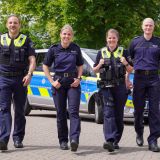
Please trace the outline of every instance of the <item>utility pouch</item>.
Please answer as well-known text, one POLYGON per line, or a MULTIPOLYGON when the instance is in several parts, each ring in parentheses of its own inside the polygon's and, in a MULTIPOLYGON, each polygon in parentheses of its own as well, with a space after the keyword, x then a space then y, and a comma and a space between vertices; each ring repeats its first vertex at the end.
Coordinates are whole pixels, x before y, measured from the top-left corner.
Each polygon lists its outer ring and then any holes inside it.
POLYGON ((125 75, 126 72, 125 69, 124 65, 121 64, 119 67, 119 78, 125 75))
POLYGON ((14 54, 14 61, 16 62, 20 62, 20 54, 19 50, 15 49, 14 54))
POLYGON ((104 66, 108 66, 112 63, 111 62, 110 58, 104 58, 104 66))
POLYGON ((2 50, 2 55, 6 56, 10 56, 10 51, 9 47, 3 47, 2 50))
POLYGON ((25 49, 21 48, 20 51, 20 61, 23 62, 25 61, 25 49))
POLYGON ((108 81, 112 80, 112 73, 111 69, 108 69, 106 72, 106 80, 108 81))

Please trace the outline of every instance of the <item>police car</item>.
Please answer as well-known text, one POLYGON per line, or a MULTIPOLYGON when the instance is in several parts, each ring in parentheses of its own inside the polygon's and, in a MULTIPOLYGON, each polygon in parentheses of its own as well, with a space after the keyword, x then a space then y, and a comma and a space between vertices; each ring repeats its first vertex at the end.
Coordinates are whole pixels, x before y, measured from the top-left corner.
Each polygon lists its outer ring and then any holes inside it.
MULTIPOLYGON (((81 82, 81 97, 80 112, 88 114, 93 114, 96 123, 102 123, 103 121, 102 107, 103 105, 101 96, 99 92, 98 91, 97 85, 98 75, 93 72, 92 68, 94 63, 96 59, 97 50, 81 48, 83 59, 84 57, 83 74, 81 82)), ((36 58, 37 66, 35 71, 33 74, 31 82, 29 86, 28 87, 28 95, 26 100, 25 109, 25 114, 28 116, 32 109, 33 110, 37 109, 44 110, 55 110, 54 104, 53 102, 51 89, 51 85, 44 73, 42 69, 42 64, 45 54, 48 50, 49 49, 38 49, 40 50, 36 50, 36 58)), ((128 97, 124 112, 124 117, 127 118, 133 118, 133 114, 134 110, 132 101, 132 97, 130 94, 128 97)), ((133 80, 133 74, 131 74, 131 80, 133 80)))
MULTIPOLYGON (((133 122, 134 115, 133 117, 134 112, 134 108, 133 104, 132 97, 133 90, 131 90, 130 95, 129 93, 128 97, 124 110, 124 118, 127 120, 132 120, 133 122)), ((149 104, 146 96, 146 101, 143 115, 144 117, 144 123, 148 123, 148 114, 149 104)), ((134 72, 130 74, 130 79, 133 84, 134 72)))
MULTIPOLYGON (((96 58, 97 50, 81 48, 83 59, 84 57, 83 74, 81 82, 81 99, 80 112, 94 115, 96 123, 101 123, 103 122, 102 109, 102 102, 100 96, 98 92, 97 83, 97 75, 93 72, 92 67, 96 58)), ((29 116, 30 111, 35 109, 46 110, 55 110, 55 109, 52 97, 51 85, 44 73, 42 69, 42 65, 45 54, 48 50, 46 49, 38 49, 40 50, 36 50, 36 58, 37 66, 35 71, 33 74, 31 82, 29 86, 28 87, 28 94, 25 106, 25 114, 29 116)))

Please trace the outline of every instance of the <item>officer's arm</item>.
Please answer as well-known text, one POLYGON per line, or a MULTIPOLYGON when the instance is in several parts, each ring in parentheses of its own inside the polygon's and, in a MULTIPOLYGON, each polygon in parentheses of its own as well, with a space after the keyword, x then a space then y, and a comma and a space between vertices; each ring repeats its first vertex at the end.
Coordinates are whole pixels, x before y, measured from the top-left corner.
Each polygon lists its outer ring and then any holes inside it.
POLYGON ((52 85, 54 83, 53 79, 50 73, 49 68, 47 65, 43 64, 43 70, 46 76, 52 85))
POLYGON ((36 60, 35 56, 29 56, 28 60, 29 58, 29 66, 28 75, 32 75, 32 74, 36 67, 36 60))
POLYGON ((83 71, 83 65, 77 67, 78 73, 78 74, 77 78, 80 79, 82 75, 83 71))
POLYGON ((100 69, 104 63, 104 59, 100 59, 99 64, 98 62, 98 66, 97 64, 94 68, 93 66, 93 71, 96 73, 98 73, 100 69))

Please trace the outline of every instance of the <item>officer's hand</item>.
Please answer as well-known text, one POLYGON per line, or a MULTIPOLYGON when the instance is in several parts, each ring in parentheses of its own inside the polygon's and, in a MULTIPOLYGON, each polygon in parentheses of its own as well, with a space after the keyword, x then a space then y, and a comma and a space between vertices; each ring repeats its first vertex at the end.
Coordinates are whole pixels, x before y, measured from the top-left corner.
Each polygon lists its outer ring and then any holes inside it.
POLYGON ((71 87, 78 87, 80 83, 80 79, 76 78, 74 78, 74 81, 71 85, 71 87))
POLYGON ((123 57, 120 57, 120 62, 124 64, 125 65, 129 64, 128 63, 125 58, 126 57, 121 56, 123 57))
POLYGON ((99 64, 101 67, 104 63, 104 59, 100 59, 99 64))
POLYGON ((57 89, 58 89, 62 86, 61 85, 58 80, 57 78, 57 80, 50 84, 54 85, 52 86, 55 87, 57 89))
POLYGON ((128 89, 132 89, 133 87, 133 85, 131 81, 127 79, 125 81, 127 90, 128 89))
POLYGON ((23 81, 23 86, 28 86, 31 80, 32 76, 28 74, 23 78, 22 83, 23 81))

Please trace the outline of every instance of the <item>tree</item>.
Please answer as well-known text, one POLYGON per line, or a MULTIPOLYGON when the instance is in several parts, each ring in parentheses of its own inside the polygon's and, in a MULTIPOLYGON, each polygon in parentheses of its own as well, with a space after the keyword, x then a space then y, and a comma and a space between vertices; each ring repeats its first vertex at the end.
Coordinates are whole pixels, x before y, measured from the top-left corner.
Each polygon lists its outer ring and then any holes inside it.
MULTIPOLYGON (((0 17, 3 23, 7 15, 9 15, 12 13, 20 15, 22 19, 22 31, 28 34, 35 43, 37 48, 41 48, 48 47, 53 43, 57 43, 59 40, 59 35, 60 29, 64 24, 68 23, 72 25, 75 32, 75 37, 74 41, 80 45, 81 47, 94 48, 98 49, 105 45, 105 32, 110 28, 115 28, 120 32, 121 44, 127 46, 131 39, 135 36, 141 34, 141 22, 144 18, 149 17, 153 18, 158 26, 156 29, 156 34, 160 36, 160 2, 157 0, 129 0, 131 1, 125 0, 73 0, 38 0, 40 1, 32 0, 2 0, 1 3, 0 17)), ((0 32, 4 31, 4 25, 0 30, 0 32)))

